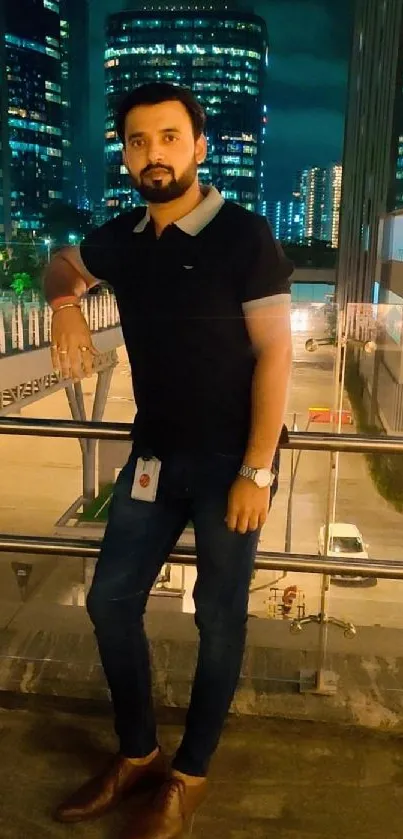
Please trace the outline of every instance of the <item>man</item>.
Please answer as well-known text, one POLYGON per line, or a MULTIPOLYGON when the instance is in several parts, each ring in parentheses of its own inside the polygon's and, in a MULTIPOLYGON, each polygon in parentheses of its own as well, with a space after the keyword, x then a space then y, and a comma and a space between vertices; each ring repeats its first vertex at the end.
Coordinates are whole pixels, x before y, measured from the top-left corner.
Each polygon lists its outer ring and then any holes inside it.
POLYGON ((180 836, 204 797, 209 763, 218 742, 238 681, 244 649, 249 587, 260 531, 266 519, 276 475, 273 468, 285 410, 291 360, 289 276, 293 268, 275 241, 265 220, 224 199, 214 187, 204 188, 198 183, 198 167, 207 157, 204 111, 189 90, 167 84, 148 84, 133 91, 124 101, 117 116, 117 132, 123 144, 123 160, 137 191, 148 203, 110 221, 86 237, 79 248, 66 248, 51 261, 45 282, 47 298, 53 309, 52 354, 55 368, 76 379, 91 373, 94 350, 87 324, 80 311, 79 297, 95 284, 106 280, 114 289, 131 366, 137 411, 133 429, 133 450, 116 483, 107 528, 87 605, 113 702, 120 750, 111 767, 72 796, 55 814, 67 823, 100 816, 145 782, 158 786, 158 793, 142 817, 129 824, 125 839, 173 839, 180 836), (200 648, 184 738, 169 770, 159 748, 151 695, 150 668, 143 619, 150 588, 189 520, 194 524, 199 573, 194 593, 200 648))

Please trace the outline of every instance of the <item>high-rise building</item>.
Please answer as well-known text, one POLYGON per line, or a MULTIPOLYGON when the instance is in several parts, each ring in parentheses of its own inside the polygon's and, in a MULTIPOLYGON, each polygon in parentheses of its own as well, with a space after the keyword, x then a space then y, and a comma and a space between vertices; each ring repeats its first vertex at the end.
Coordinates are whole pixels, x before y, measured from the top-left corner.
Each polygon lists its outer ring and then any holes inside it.
POLYGON ((342 305, 349 301, 372 301, 377 280, 377 265, 380 219, 386 212, 403 206, 403 47, 402 0, 357 0, 350 70, 350 77, 343 168, 343 179, 338 278, 338 297, 342 305))
POLYGON ((264 184, 263 149, 268 119, 264 100, 268 45, 267 32, 264 20, 250 12, 222 10, 219 15, 213 10, 202 8, 196 3, 191 11, 182 4, 167 11, 148 5, 147 11, 127 12, 112 15, 108 18, 105 63, 107 113, 105 130, 106 180, 105 196, 109 214, 113 215, 140 202, 122 165, 121 146, 115 132, 114 117, 117 105, 124 93, 141 84, 152 81, 165 81, 190 87, 206 110, 209 149, 207 161, 199 168, 200 180, 214 183, 226 198, 234 200, 248 209, 256 211, 261 210, 264 184))
POLYGON ((64 200, 84 207, 86 203, 86 178, 82 174, 86 156, 88 101, 88 58, 86 34, 87 0, 6 0, 0 3, 0 132, 1 154, 0 179, 0 236, 8 238, 18 229, 37 230, 42 226, 43 214, 54 200, 64 200))
POLYGON ((302 171, 299 192, 304 204, 304 235, 306 239, 315 239, 330 242, 336 249, 338 244, 340 203, 342 176, 342 168, 339 164, 328 168, 316 167, 302 171))
POLYGON ((60 25, 62 109, 63 128, 63 200, 81 209, 89 209, 89 198, 87 168, 89 157, 89 13, 88 0, 60 0, 61 20, 60 25))
POLYGON ((276 239, 282 242, 302 243, 304 237, 303 216, 301 202, 294 200, 290 201, 279 201, 268 204, 266 216, 271 225, 276 239))
POLYGON ((13 228, 34 229, 40 227, 42 213, 52 200, 62 198, 63 181, 62 160, 62 123, 60 28, 60 10, 58 0, 8 0, 2 1, 0 23, 0 45, 2 176, 0 183, 3 193, 0 199, 3 210, 0 234, 9 238, 13 228))

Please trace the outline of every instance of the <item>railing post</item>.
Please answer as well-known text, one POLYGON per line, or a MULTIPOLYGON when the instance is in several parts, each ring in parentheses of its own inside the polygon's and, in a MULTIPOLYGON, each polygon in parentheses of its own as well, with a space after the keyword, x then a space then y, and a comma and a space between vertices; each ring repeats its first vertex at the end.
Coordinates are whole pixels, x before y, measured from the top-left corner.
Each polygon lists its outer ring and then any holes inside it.
POLYGON ((90 326, 90 316, 88 303, 88 299, 86 297, 82 302, 82 312, 89 326, 90 326))
POLYGON ((6 351, 6 339, 5 328, 4 315, 2 310, 0 308, 0 353, 5 355, 6 351))
POLYGON ((51 309, 49 305, 45 304, 43 312, 43 337, 44 343, 50 343, 51 339, 51 309))
POLYGON ((29 342, 30 346, 40 346, 39 321, 39 312, 37 308, 30 308, 28 315, 28 330, 29 342))

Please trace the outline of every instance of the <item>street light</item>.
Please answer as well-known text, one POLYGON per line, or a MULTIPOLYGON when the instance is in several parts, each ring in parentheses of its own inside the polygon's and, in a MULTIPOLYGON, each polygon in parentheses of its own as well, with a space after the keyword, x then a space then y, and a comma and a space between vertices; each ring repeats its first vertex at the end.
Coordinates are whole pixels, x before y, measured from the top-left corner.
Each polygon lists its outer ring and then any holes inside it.
POLYGON ((48 264, 50 261, 50 254, 52 242, 52 238, 48 237, 44 239, 44 242, 47 247, 47 254, 48 264))

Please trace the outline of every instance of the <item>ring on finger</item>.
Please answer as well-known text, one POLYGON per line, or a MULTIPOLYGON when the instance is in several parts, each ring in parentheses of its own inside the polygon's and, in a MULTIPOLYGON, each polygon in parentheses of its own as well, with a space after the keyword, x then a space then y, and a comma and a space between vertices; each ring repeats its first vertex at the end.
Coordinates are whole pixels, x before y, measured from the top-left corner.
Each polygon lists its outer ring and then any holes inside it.
POLYGON ((89 350, 89 347, 85 346, 82 346, 79 348, 81 352, 85 352, 89 350))
POLYGON ((67 350, 59 349, 59 354, 67 355, 68 353, 68 351, 67 350))

